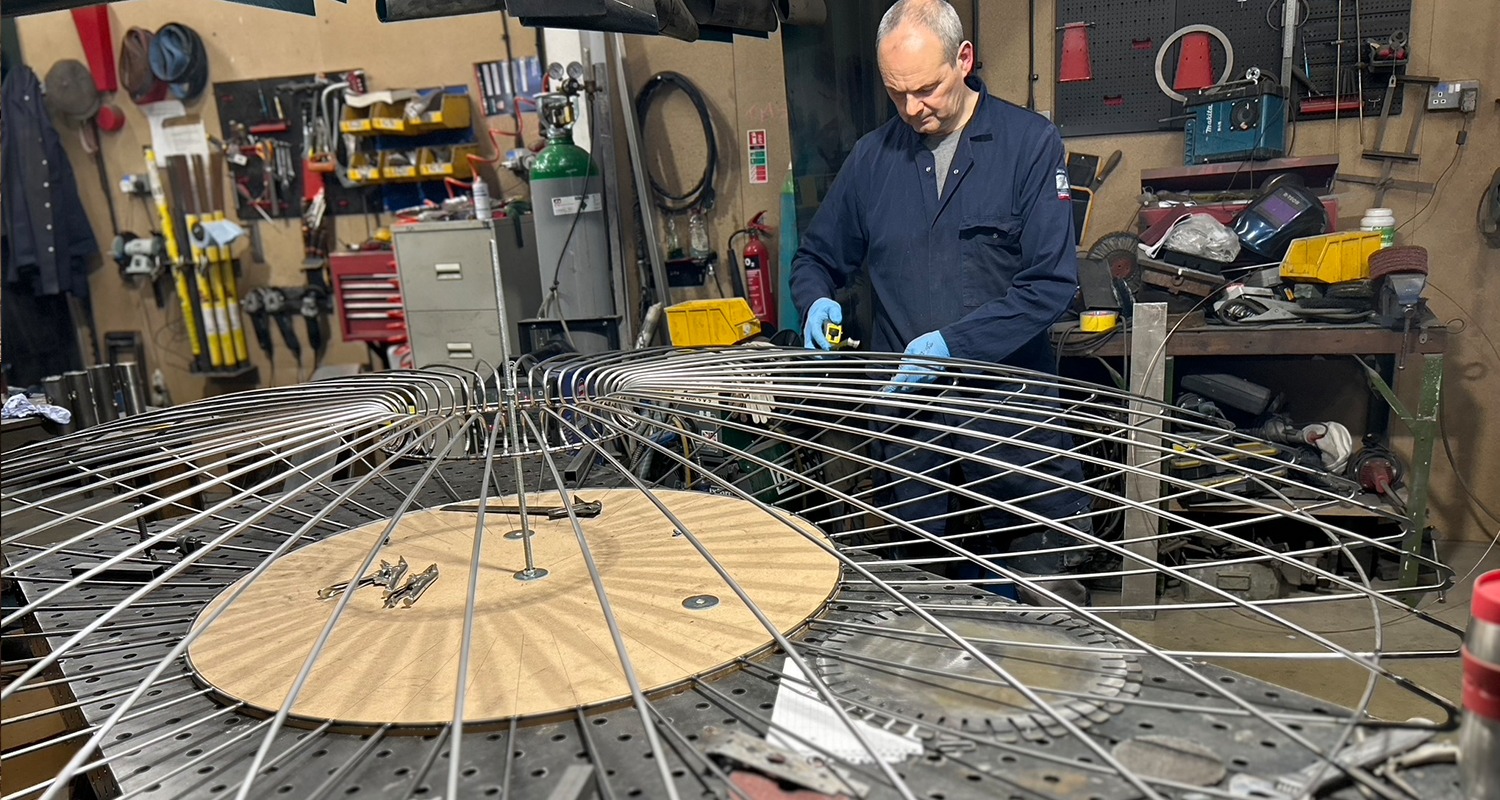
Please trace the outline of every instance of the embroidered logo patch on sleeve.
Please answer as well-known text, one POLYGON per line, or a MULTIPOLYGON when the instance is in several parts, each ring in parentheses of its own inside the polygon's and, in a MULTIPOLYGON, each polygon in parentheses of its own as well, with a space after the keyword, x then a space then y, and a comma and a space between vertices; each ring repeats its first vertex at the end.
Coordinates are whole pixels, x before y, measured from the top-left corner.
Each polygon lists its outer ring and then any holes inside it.
POLYGON ((1064 168, 1059 167, 1056 171, 1055 176, 1056 191, 1059 200, 1066 201, 1071 201, 1071 191, 1069 178, 1064 168))

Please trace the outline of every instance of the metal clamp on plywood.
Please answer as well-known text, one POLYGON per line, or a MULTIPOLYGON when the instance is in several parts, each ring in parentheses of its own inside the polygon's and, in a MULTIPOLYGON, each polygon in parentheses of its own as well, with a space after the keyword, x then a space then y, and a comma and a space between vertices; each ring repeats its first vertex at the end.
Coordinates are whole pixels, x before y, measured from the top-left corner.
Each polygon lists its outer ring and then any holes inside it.
MULTIPOLYGON (((395 565, 383 560, 375 571, 353 583, 355 589, 366 586, 383 586, 393 589, 405 575, 409 568, 406 560, 403 556, 395 565)), ((344 581, 318 590, 317 595, 319 599, 324 600, 332 599, 350 588, 350 582, 344 581)), ((384 595, 388 597, 392 593, 388 591, 384 595)))
POLYGON ((437 564, 433 562, 428 568, 408 578, 406 583, 385 596, 383 606, 388 609, 396 607, 398 603, 403 607, 409 608, 416 603, 430 586, 436 582, 439 576, 439 570, 437 564))

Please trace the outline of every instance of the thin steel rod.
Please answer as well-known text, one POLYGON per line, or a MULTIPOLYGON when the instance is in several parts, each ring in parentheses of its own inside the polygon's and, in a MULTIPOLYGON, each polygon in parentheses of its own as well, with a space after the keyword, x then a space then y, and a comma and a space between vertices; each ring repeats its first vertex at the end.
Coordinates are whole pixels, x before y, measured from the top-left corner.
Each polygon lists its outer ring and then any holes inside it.
MULTIPOLYGON (((48 716, 58 712, 100 703, 129 693, 132 689, 128 688, 90 697, 86 700, 80 700, 64 704, 56 705, 37 711, 19 715, 13 715, 4 719, 0 719, 0 726, 23 722, 48 716)), ((192 677, 184 674, 163 679, 154 684, 158 686, 192 677)))
MULTIPOLYGON (((101 729, 101 725, 91 725, 84 728, 66 732, 30 745, 5 751, 0 757, 0 762, 17 758, 47 749, 83 736, 96 733, 101 729)), ((163 709, 207 694, 209 690, 203 690, 191 694, 182 696, 160 703, 153 707, 122 717, 122 721, 137 719, 163 709)), ((77 774, 76 770, 68 774, 77 774)))
MULTIPOLYGON (((915 613, 926 623, 942 632, 961 647, 969 651, 970 655, 1005 678, 1010 677, 982 653, 947 629, 928 613, 916 606, 913 602, 881 584, 875 576, 828 545, 813 539, 814 543, 825 548, 851 568, 862 573, 870 580, 915 613)), ((1242 707, 1298 744, 1326 761, 1329 757, 1309 741, 1274 720, 1269 718, 1241 699, 1225 691, 1207 679, 1174 660, 1163 658, 1166 663, 1233 703, 1242 707)), ((1452 706, 1450 702, 1405 679, 1391 673, 1377 662, 1372 664, 1355 658, 1346 650, 1329 642, 1324 645, 1336 647, 1347 656, 1371 670, 1370 680, 1373 684, 1375 678, 1374 671, 1378 671, 1389 679, 1418 694, 1448 712, 1451 720, 1452 706)), ((1068 602, 1041 586, 1033 585, 1030 588, 1042 595, 1099 624, 1119 636, 1133 642, 1154 655, 1161 657, 1159 653, 1142 640, 1075 605, 1068 602)), ((1082 741, 1097 753, 1101 748, 1090 740, 1083 739, 1071 722, 1061 717, 1025 686, 1017 684, 1015 688, 1031 702, 1041 708, 1082 741)), ((1025 579, 1007 571, 990 561, 970 554, 974 562, 1026 584, 1025 579)), ((1104 761, 1119 770, 1136 788, 1141 789, 1138 776, 1128 774, 1111 758, 1106 756, 1104 761)), ((768 512, 781 518, 776 511, 751 496, 742 497, 755 503, 768 512)), ((1364 784, 1365 780, 1356 771, 1346 771, 1350 776, 1364 784)), ((1219 590, 1217 593, 1232 601, 1237 599, 1219 590)), ((1301 629, 1282 620, 1282 624, 1300 631, 1301 629)), ((935 543, 944 544, 939 537, 931 536, 935 543)), ((649 447, 660 447, 653 442, 645 441, 649 447)), ((667 449, 666 454, 672 458, 672 452, 667 449)), ((745 453, 743 457, 756 458, 745 453)), ((1363 710, 1358 710, 1359 715, 1363 717, 1363 710)), ((1322 637, 1313 636, 1310 638, 1321 639, 1322 637)), ((795 530, 801 531, 795 526, 791 526, 795 530)), ((1213 591, 1215 587, 1206 587, 1213 591)), ((793 652, 788 648, 789 656, 793 652)))
MULTIPOLYGON (((676 785, 670 773, 670 766, 658 732, 649 710, 649 703, 642 690, 602 578, 574 508, 574 500, 551 453, 547 452, 543 456, 560 496, 562 506, 566 511, 603 616, 608 627, 619 662, 645 730, 666 795, 671 800, 680 800, 676 785)), ((530 429, 539 434, 529 415, 523 418, 530 429)))
POLYGON ((435 737, 426 757, 418 769, 413 773, 413 777, 407 789, 403 794, 403 798, 410 798, 424 785, 424 781, 430 772, 432 767, 440 756, 449 740, 448 736, 451 728, 445 726, 435 737))
POLYGON ((719 766, 713 759, 698 751, 686 737, 676 728, 671 719, 662 714, 658 709, 652 706, 651 711, 663 729, 680 745, 680 749, 674 747, 679 753, 680 759, 682 751, 690 754, 710 773, 724 783, 727 790, 741 800, 753 800, 741 790, 719 766))
MULTIPOLYGON (((272 720, 272 725, 257 750, 245 777, 240 783, 235 795, 236 800, 245 800, 250 791, 277 732, 284 724, 330 637, 334 628, 359 588, 358 583, 361 577, 368 573, 378 554, 404 514, 414 501, 415 494, 443 462, 436 458, 427 467, 417 485, 397 509, 379 536, 374 539, 362 562, 349 579, 351 589, 340 593, 334 610, 325 624, 283 701, 272 720)), ((461 440, 461 435, 482 418, 476 414, 469 414, 458 431, 460 435, 451 437, 443 449, 444 456, 461 440)), ((374 478, 372 474, 360 486, 374 478)), ((228 608, 228 601, 218 609, 228 608)))
POLYGON ((451 725, 451 753, 446 783, 446 797, 455 798, 459 796, 458 790, 463 729, 474 621, 486 530, 485 524, 491 478, 500 426, 492 424, 487 440, 477 506, 461 636, 460 640, 454 704, 454 715, 451 725))
MULTIPOLYGON (((577 707, 575 711, 575 720, 588 762, 593 765, 596 777, 595 783, 602 800, 616 800, 613 788, 607 779, 607 772, 589 730, 582 707, 577 707)), ((653 714, 656 709, 652 708, 653 714)))
MULTIPOLYGON (((638 489, 644 494, 700 554, 751 612, 804 673, 811 676, 811 671, 781 632, 717 560, 712 557, 697 538, 648 488, 632 479, 638 489)), ((887 780, 906 800, 916 800, 910 789, 892 767, 881 759, 868 739, 839 706, 836 696, 819 680, 818 692, 858 743, 879 765, 887 780)), ((572 424, 556 412, 549 412, 560 424, 572 428, 572 424)), ((603 454, 618 470, 623 466, 612 456, 603 454)), ((582 531, 574 521, 576 536, 583 542, 582 531)), ((569 517, 575 519, 568 502, 563 503, 569 510, 569 517)), ((659 746, 653 741, 653 748, 659 746)))
MULTIPOLYGON (((350 758, 329 774, 325 780, 312 792, 304 800, 319 800, 339 785, 343 778, 381 742, 392 726, 388 723, 378 728, 350 758)), ((448 797, 458 797, 455 793, 448 797)))
MULTIPOLYGON (((69 762, 59 774, 77 774, 77 769, 105 736, 170 664, 180 657, 197 637, 210 628, 215 620, 237 600, 256 578, 274 563, 274 557, 263 561, 234 589, 226 596, 224 602, 206 615, 198 626, 186 634, 167 656, 160 660, 140 686, 116 709, 85 746, 69 762)), ((427 437, 436 434, 437 428, 422 436, 414 439, 398 451, 398 455, 408 452, 427 437)), ((366 477, 352 484, 343 494, 351 496, 369 482, 366 477)), ((290 537, 278 547, 277 557, 288 550, 298 537, 290 537)), ((41 800, 53 800, 61 787, 58 783, 41 800)), ((331 504, 318 513, 320 519, 330 513, 335 506, 331 504)), ((336 463, 326 471, 324 475, 332 475, 342 464, 336 463)), ((315 520, 305 524, 299 535, 314 527, 315 520)), ((257 753, 256 770, 264 757, 263 749, 257 753)), ((109 612, 94 624, 103 624, 114 612, 109 612)), ((24 680, 23 676, 6 689, 11 690, 24 680)), ((342 598, 346 601, 354 592, 344 592, 342 598)), ((267 740, 267 745, 276 732, 273 727, 267 740)), ((372 451, 381 447, 378 442, 370 447, 372 451)), ((123 608, 128 604, 128 600, 118 607, 123 608)), ((78 635, 86 635, 87 628, 78 635)), ((150 584, 141 591, 149 590, 150 584)), ((33 670, 41 669, 39 664, 33 670)))
MULTIPOLYGON (((1223 590, 1189 574, 1179 568, 1144 560, 1127 548, 1067 526, 1024 508, 1007 505, 1007 510, 1016 515, 1061 531, 1071 536, 1093 542, 1095 546, 1126 558, 1138 560, 1143 566, 1195 585, 1244 608, 1244 601, 1223 590)), ((976 555, 957 547, 950 542, 869 504, 862 503, 829 487, 825 487, 825 491, 838 495, 847 502, 857 503, 869 513, 878 515, 918 537, 947 549, 964 560, 984 566, 999 574, 1009 575, 980 562, 976 555)), ((1363 587, 1338 575, 1314 566, 1287 558, 1282 554, 1249 540, 1235 539, 1235 543, 1333 582, 1369 594, 1369 585, 1363 587)), ((1110 496, 1121 504, 1163 517, 1198 531, 1223 538, 1223 534, 1205 525, 1127 498, 1110 496)), ((996 503, 995 499, 955 486, 948 486, 945 490, 982 504, 996 503)), ((1008 465, 970 454, 973 460, 995 464, 1002 468, 1007 467, 1033 478, 1044 479, 1048 477, 1015 464, 1008 465)), ((1280 619, 1284 624, 1326 646, 1339 647, 1332 643, 1280 619)), ((670 458, 675 459, 680 456, 646 439, 641 439, 670 458)), ((917 474, 886 463, 886 470, 911 477, 917 474)), ((768 463, 753 454, 741 451, 739 455, 742 459, 768 463)), ((963 452, 934 445, 931 450, 951 454, 963 452)), ((873 459, 846 453, 846 458, 875 463, 873 459)), ((807 477, 788 472, 787 478, 807 483, 807 477)), ((1393 607, 1404 606, 1397 599, 1386 597, 1382 599, 1393 607)), ((1373 540, 1345 532, 1348 536, 1373 545, 1373 540)), ((590 413, 584 405, 579 408, 580 413, 590 413)), ((1437 567, 1447 570, 1442 565, 1434 563, 1437 567)))
MULTIPOLYGON (((115 616, 128 608, 141 606, 136 605, 141 599, 173 577, 194 565, 205 552, 201 550, 187 555, 160 575, 145 584, 81 629, 61 645, 53 649, 48 661, 33 666, 27 672, 0 691, 0 699, 4 699, 19 689, 63 652, 82 641, 115 616)), ((40 598, 14 611, 6 621, 18 619, 44 604, 40 598)), ((290 537, 278 547, 278 555, 288 549, 310 528, 310 523, 295 536, 290 537)), ((248 577, 255 575, 267 568, 272 560, 268 558, 250 572, 248 577)), ((237 531, 232 529, 212 541, 224 541, 236 535, 237 531)), ((270 511, 263 509, 248 517, 246 522, 253 522, 270 511)), ((377 431, 366 434, 358 441, 379 436, 377 431)), ((60 593, 66 589, 66 585, 50 592, 46 596, 60 593)), ((183 641, 191 641, 202 628, 191 634, 183 641)), ((320 513, 326 516, 334 506, 330 505, 320 513)), ((371 447, 380 447, 378 442, 371 447)))

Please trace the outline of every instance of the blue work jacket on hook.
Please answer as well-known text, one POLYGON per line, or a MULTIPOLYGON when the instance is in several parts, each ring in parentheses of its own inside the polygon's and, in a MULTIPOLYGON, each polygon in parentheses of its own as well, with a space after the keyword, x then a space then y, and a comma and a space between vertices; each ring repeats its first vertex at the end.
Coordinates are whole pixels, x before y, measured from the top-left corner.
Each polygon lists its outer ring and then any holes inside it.
POLYGON ((869 269, 874 304, 872 350, 897 353, 922 334, 939 330, 953 357, 994 362, 1048 372, 1056 371, 1048 330, 1071 302, 1077 287, 1076 246, 1064 148, 1056 128, 1044 117, 988 95, 982 82, 971 76, 967 82, 981 96, 958 144, 940 197, 934 173, 935 159, 922 137, 898 117, 859 139, 819 208, 794 259, 791 283, 795 301, 802 317, 819 297, 830 297, 863 267, 869 269))

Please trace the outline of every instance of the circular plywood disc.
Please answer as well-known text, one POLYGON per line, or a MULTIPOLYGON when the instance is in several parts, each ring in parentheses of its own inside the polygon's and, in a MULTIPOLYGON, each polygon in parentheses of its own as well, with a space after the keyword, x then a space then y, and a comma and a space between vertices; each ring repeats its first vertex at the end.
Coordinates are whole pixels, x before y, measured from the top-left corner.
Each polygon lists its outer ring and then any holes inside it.
MULTIPOLYGON (((524 567, 523 543, 502 535, 518 526, 518 516, 490 513, 486 520, 464 719, 473 722, 546 714, 627 697, 630 690, 571 523, 533 517, 535 563, 550 573, 540 580, 518 581, 512 574, 524 567)), ((354 725, 435 725, 452 721, 475 522, 474 513, 425 510, 403 516, 377 557, 393 563, 404 556, 413 575, 435 562, 441 575, 414 606, 385 609, 380 586, 355 591, 291 711, 295 717, 354 725)), ((602 515, 580 521, 640 684, 647 692, 710 670, 771 643, 771 636, 695 548, 645 495, 633 490, 581 490, 577 499, 603 502, 602 515), (710 609, 686 608, 685 598, 710 594, 720 601, 710 609)), ((199 678, 225 695, 266 711, 279 709, 338 601, 317 599, 317 589, 349 579, 389 523, 375 522, 300 549, 277 560, 189 647, 189 659, 199 678)), ((808 538, 823 536, 802 520, 797 531, 746 501, 703 493, 658 491, 657 496, 721 563, 780 631, 791 631, 822 607, 841 575, 837 560, 808 538)), ((195 628, 243 584, 242 579, 204 609, 195 628)), ((557 493, 527 495, 532 505, 558 505, 557 493)), ((514 505, 514 496, 492 502, 514 505)))

